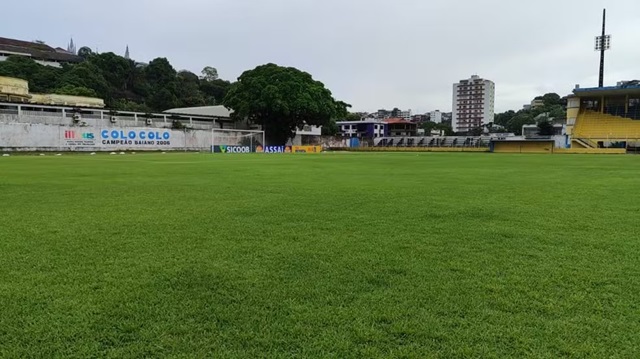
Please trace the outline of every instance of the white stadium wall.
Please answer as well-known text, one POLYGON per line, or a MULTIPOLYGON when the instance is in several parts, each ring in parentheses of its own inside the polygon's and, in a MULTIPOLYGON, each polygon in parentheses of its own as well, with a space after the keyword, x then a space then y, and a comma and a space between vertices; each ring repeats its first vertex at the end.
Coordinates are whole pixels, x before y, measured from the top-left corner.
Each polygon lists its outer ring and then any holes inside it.
POLYGON ((8 103, 0 103, 0 152, 19 151, 169 151, 212 151, 212 145, 236 145, 247 139, 247 134, 229 127, 236 126, 228 119, 162 114, 148 114, 128 112, 119 112, 112 116, 110 111, 101 109, 84 109, 78 110, 66 107, 8 103), (172 129, 174 120, 180 122, 184 129, 172 129))
POLYGON ((212 142, 212 130, 180 130, 140 127, 84 127, 20 123, 0 123, 0 151, 156 151, 160 150, 173 151, 210 151, 212 142))

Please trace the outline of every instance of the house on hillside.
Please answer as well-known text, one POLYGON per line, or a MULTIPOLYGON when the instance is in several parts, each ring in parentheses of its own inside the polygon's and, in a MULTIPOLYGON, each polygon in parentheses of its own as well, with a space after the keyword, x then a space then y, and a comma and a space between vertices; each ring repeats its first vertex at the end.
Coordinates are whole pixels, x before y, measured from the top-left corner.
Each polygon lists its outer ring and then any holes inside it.
POLYGON ((32 42, 12 39, 0 37, 0 61, 5 61, 11 56, 18 56, 29 57, 39 64, 49 66, 60 68, 62 64, 73 63, 78 63, 84 60, 82 58, 69 51, 59 48, 57 49, 40 42, 32 42))
POLYGON ((417 135, 417 124, 407 120, 400 118, 392 118, 384 121, 387 127, 388 136, 395 137, 401 137, 405 136, 409 137, 417 135))

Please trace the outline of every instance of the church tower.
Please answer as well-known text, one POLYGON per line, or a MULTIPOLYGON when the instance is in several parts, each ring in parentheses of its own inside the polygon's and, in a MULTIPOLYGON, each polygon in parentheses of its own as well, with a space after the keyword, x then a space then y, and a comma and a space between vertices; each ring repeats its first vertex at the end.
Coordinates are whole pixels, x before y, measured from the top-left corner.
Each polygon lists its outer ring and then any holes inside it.
POLYGON ((75 54, 77 53, 76 46, 74 42, 73 38, 71 38, 67 48, 67 51, 71 53, 75 54))
POLYGON ((128 45, 127 44, 125 53, 124 58, 126 59, 130 59, 130 53, 128 45))

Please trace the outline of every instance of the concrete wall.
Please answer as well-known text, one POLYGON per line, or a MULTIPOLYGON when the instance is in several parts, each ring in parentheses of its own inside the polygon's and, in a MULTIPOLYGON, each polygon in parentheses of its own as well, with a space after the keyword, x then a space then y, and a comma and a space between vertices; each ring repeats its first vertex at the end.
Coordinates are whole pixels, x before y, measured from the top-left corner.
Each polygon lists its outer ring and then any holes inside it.
POLYGON ((617 148, 572 148, 568 149, 555 149, 553 153, 560 154, 625 154, 627 153, 626 149, 622 148, 623 149, 617 148))
MULTIPOLYGON (((17 123, 0 123, 0 151, 155 151, 159 150, 174 151, 210 151, 212 143, 212 132, 205 130, 182 130, 162 129, 146 127, 81 127, 39 124, 17 123)), ((239 137, 235 139, 228 135, 225 139, 231 143, 239 141, 239 137)))
POLYGON ((493 152, 498 153, 547 153, 551 154, 554 150, 554 143, 553 139, 548 141, 516 141, 494 142, 493 145, 493 152))

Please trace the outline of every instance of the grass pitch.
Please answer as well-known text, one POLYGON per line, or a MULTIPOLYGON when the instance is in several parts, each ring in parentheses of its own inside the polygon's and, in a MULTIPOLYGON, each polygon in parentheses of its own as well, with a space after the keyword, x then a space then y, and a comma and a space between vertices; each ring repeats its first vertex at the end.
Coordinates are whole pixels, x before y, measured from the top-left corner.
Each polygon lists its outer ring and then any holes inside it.
POLYGON ((640 157, 459 154, 393 154, 249 155, 166 154, 162 155, 28 157, 0 158, 0 357, 94 357, 353 358, 372 357, 405 358, 640 357, 640 212, 639 207, 640 157))

